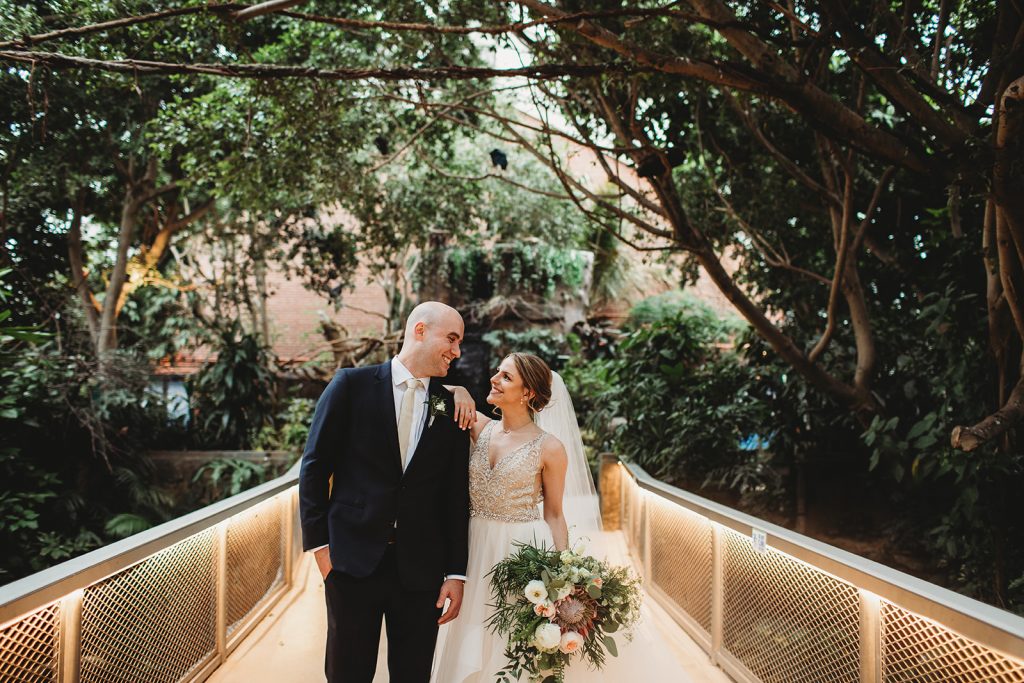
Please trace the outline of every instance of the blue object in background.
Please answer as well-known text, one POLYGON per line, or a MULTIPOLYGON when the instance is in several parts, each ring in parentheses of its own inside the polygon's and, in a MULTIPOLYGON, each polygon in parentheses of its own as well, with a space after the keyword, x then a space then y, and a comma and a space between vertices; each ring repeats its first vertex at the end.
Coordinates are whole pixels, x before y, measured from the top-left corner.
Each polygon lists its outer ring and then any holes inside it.
POLYGON ((756 434, 752 434, 739 441, 739 450, 753 451, 768 448, 770 444, 770 438, 764 438, 756 434))

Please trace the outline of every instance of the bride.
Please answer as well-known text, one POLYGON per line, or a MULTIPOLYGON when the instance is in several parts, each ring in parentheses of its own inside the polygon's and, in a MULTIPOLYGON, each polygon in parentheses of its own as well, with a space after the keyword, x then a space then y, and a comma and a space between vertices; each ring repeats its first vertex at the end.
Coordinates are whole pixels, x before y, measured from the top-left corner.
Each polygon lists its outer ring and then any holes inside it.
MULTIPOLYGON (((468 572, 460 614, 441 636, 433 680, 437 683, 489 683, 496 680, 496 673, 506 665, 504 637, 492 633, 486 625, 492 611, 489 570, 513 551, 516 542, 546 545, 564 551, 571 541, 583 540, 588 554, 600 557, 600 510, 571 401, 560 375, 553 373, 542 359, 527 353, 512 353, 500 363, 486 400, 502 416, 495 421, 478 412, 472 431, 474 445, 469 460, 470 511, 468 572)), ((566 677, 569 682, 593 681, 682 679, 671 662, 655 647, 641 647, 647 637, 638 637, 635 644, 620 643, 620 657, 609 657, 604 670, 597 673, 578 661, 569 666, 566 677)))

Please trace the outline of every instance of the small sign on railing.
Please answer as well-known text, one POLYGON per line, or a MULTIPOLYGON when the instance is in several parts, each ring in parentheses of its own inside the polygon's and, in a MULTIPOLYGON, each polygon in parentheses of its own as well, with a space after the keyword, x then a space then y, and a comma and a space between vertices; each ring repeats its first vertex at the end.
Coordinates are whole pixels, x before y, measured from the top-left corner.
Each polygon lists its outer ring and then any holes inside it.
POLYGON ((767 535, 765 531, 754 528, 751 533, 751 541, 753 550, 760 554, 765 554, 767 550, 767 535))

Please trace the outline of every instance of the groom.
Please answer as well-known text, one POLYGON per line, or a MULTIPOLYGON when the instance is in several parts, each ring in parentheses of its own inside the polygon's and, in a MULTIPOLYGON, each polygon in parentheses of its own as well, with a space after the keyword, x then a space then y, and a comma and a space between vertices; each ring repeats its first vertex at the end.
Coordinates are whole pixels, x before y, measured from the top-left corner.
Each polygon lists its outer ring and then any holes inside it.
POLYGON ((446 376, 451 362, 460 356, 465 324, 457 311, 436 301, 417 305, 407 321, 403 346, 397 357, 381 365, 339 370, 319 399, 302 459, 299 488, 303 550, 313 550, 324 581, 328 620, 325 672, 330 683, 370 683, 375 673, 382 617, 387 629, 389 675, 393 683, 426 683, 429 679, 438 626, 457 617, 461 605, 467 560, 469 436, 454 421, 453 398, 437 378, 446 376), (441 613, 445 600, 451 601, 447 610, 441 613))

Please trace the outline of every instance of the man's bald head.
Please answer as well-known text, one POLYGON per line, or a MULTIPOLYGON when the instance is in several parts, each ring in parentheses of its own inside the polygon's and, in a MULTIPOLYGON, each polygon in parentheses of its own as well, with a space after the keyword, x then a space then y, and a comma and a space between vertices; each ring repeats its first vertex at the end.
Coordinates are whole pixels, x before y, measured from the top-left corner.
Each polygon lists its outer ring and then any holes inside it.
POLYGON ((446 375, 451 362, 461 355, 460 345, 464 335, 464 323, 460 314, 452 307, 438 301, 427 301, 416 306, 407 319, 403 344, 399 358, 414 375, 420 377, 442 377, 446 375))
POLYGON ((457 310, 446 304, 435 301, 429 301, 418 304, 411 312, 406 322, 405 331, 405 343, 415 336, 415 329, 417 324, 422 322, 429 326, 438 324, 446 318, 457 318, 461 323, 462 319, 457 310))

